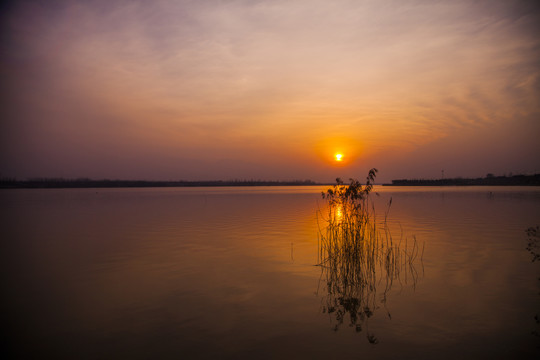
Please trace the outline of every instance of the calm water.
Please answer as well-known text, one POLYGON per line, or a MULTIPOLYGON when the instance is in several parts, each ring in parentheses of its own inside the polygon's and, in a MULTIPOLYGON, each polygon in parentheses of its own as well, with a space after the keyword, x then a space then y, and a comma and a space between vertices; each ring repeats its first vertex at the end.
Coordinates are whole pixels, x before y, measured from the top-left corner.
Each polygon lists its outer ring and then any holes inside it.
POLYGON ((162 358, 353 359, 511 358, 534 358, 539 355, 540 338, 531 333, 540 329, 534 318, 540 311, 540 262, 531 262, 532 256, 527 250, 526 228, 540 224, 540 188, 406 188, 376 187, 381 196, 373 198, 381 215, 391 196, 393 201, 387 220, 394 236, 411 244, 414 238, 425 250, 413 263, 396 265, 401 271, 388 289, 381 277, 363 294, 374 306, 355 320, 345 310, 351 304, 328 292, 324 269, 317 265, 318 227, 324 227, 324 219, 317 220, 317 209, 325 213, 320 193, 323 187, 272 187, 254 188, 1 190, 2 246, 4 317, 9 335, 7 339, 18 358, 100 358, 153 359, 162 358), (335 301, 337 309, 328 308, 329 300, 335 301))

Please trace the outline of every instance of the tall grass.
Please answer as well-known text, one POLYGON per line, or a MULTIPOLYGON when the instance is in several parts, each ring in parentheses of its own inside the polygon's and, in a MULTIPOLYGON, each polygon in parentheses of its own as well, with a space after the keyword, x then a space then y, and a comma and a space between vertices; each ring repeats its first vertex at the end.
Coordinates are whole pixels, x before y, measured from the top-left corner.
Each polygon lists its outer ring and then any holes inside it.
MULTIPOLYGON (((403 235, 395 241, 387 223, 388 214, 391 204, 391 198, 382 220, 378 221, 373 202, 370 197, 377 169, 370 169, 364 186, 356 179, 350 179, 350 184, 346 185, 338 178, 335 185, 322 194, 327 203, 325 216, 320 212, 318 218, 323 220, 324 226, 319 228, 318 251, 318 264, 322 270, 318 293, 323 282, 324 301, 323 312, 334 315, 336 322, 334 329, 338 330, 348 317, 349 326, 353 327, 358 331, 362 331, 368 320, 381 306, 385 308, 388 317, 392 318, 386 306, 388 293, 396 282, 402 285, 409 283, 416 287, 418 276, 414 261, 422 258, 423 250, 419 247, 415 237, 411 240, 403 239, 403 235)), ((378 339, 367 328, 367 340, 372 343, 377 343, 378 339)))

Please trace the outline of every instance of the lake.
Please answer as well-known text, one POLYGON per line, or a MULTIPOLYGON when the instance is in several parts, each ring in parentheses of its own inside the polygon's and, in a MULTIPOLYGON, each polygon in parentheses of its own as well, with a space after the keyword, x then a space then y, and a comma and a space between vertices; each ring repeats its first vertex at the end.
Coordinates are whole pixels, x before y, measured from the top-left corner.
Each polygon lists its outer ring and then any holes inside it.
POLYGON ((532 262, 533 256, 527 249, 527 228, 540 225, 540 187, 374 187, 379 196, 371 195, 380 222, 388 210, 386 225, 403 250, 417 255, 409 261, 389 261, 373 256, 378 265, 373 268, 373 278, 366 286, 348 285, 348 293, 320 262, 319 241, 325 227, 326 205, 320 194, 328 186, 285 187, 1 190, 4 321, 8 344, 16 358, 123 359, 330 359, 537 358, 540 354, 540 327, 534 317, 540 313, 540 261, 532 262))

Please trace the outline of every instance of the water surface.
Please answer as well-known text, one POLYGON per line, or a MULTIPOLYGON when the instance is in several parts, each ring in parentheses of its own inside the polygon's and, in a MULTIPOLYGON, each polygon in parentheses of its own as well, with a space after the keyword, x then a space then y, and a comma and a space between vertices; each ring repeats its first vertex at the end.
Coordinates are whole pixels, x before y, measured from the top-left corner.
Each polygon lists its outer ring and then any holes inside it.
POLYGON ((0 193, 2 204, 2 271, 8 339, 18 358, 38 357, 75 358, 269 358, 417 358, 536 358, 540 339, 531 332, 540 330, 534 318, 540 311, 540 263, 531 261, 525 229, 540 224, 540 188, 509 187, 418 188, 376 187, 374 201, 381 220, 391 196, 392 202, 387 221, 395 238, 410 242, 415 239, 425 250, 409 269, 404 269, 388 291, 383 291, 379 282, 374 284, 375 306, 357 329, 348 314, 341 320, 326 308, 327 293, 323 269, 318 265, 318 232, 324 225, 325 206, 319 194, 325 187, 254 187, 246 188, 184 188, 4 190, 0 193))

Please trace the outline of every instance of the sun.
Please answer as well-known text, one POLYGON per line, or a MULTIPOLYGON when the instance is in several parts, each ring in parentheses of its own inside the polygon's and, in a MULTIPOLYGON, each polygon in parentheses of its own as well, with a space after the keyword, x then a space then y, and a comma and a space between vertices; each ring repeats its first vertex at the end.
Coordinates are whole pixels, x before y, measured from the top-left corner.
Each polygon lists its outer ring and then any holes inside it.
POLYGON ((338 163, 339 162, 343 161, 343 155, 344 154, 339 153, 335 154, 335 159, 338 163))

